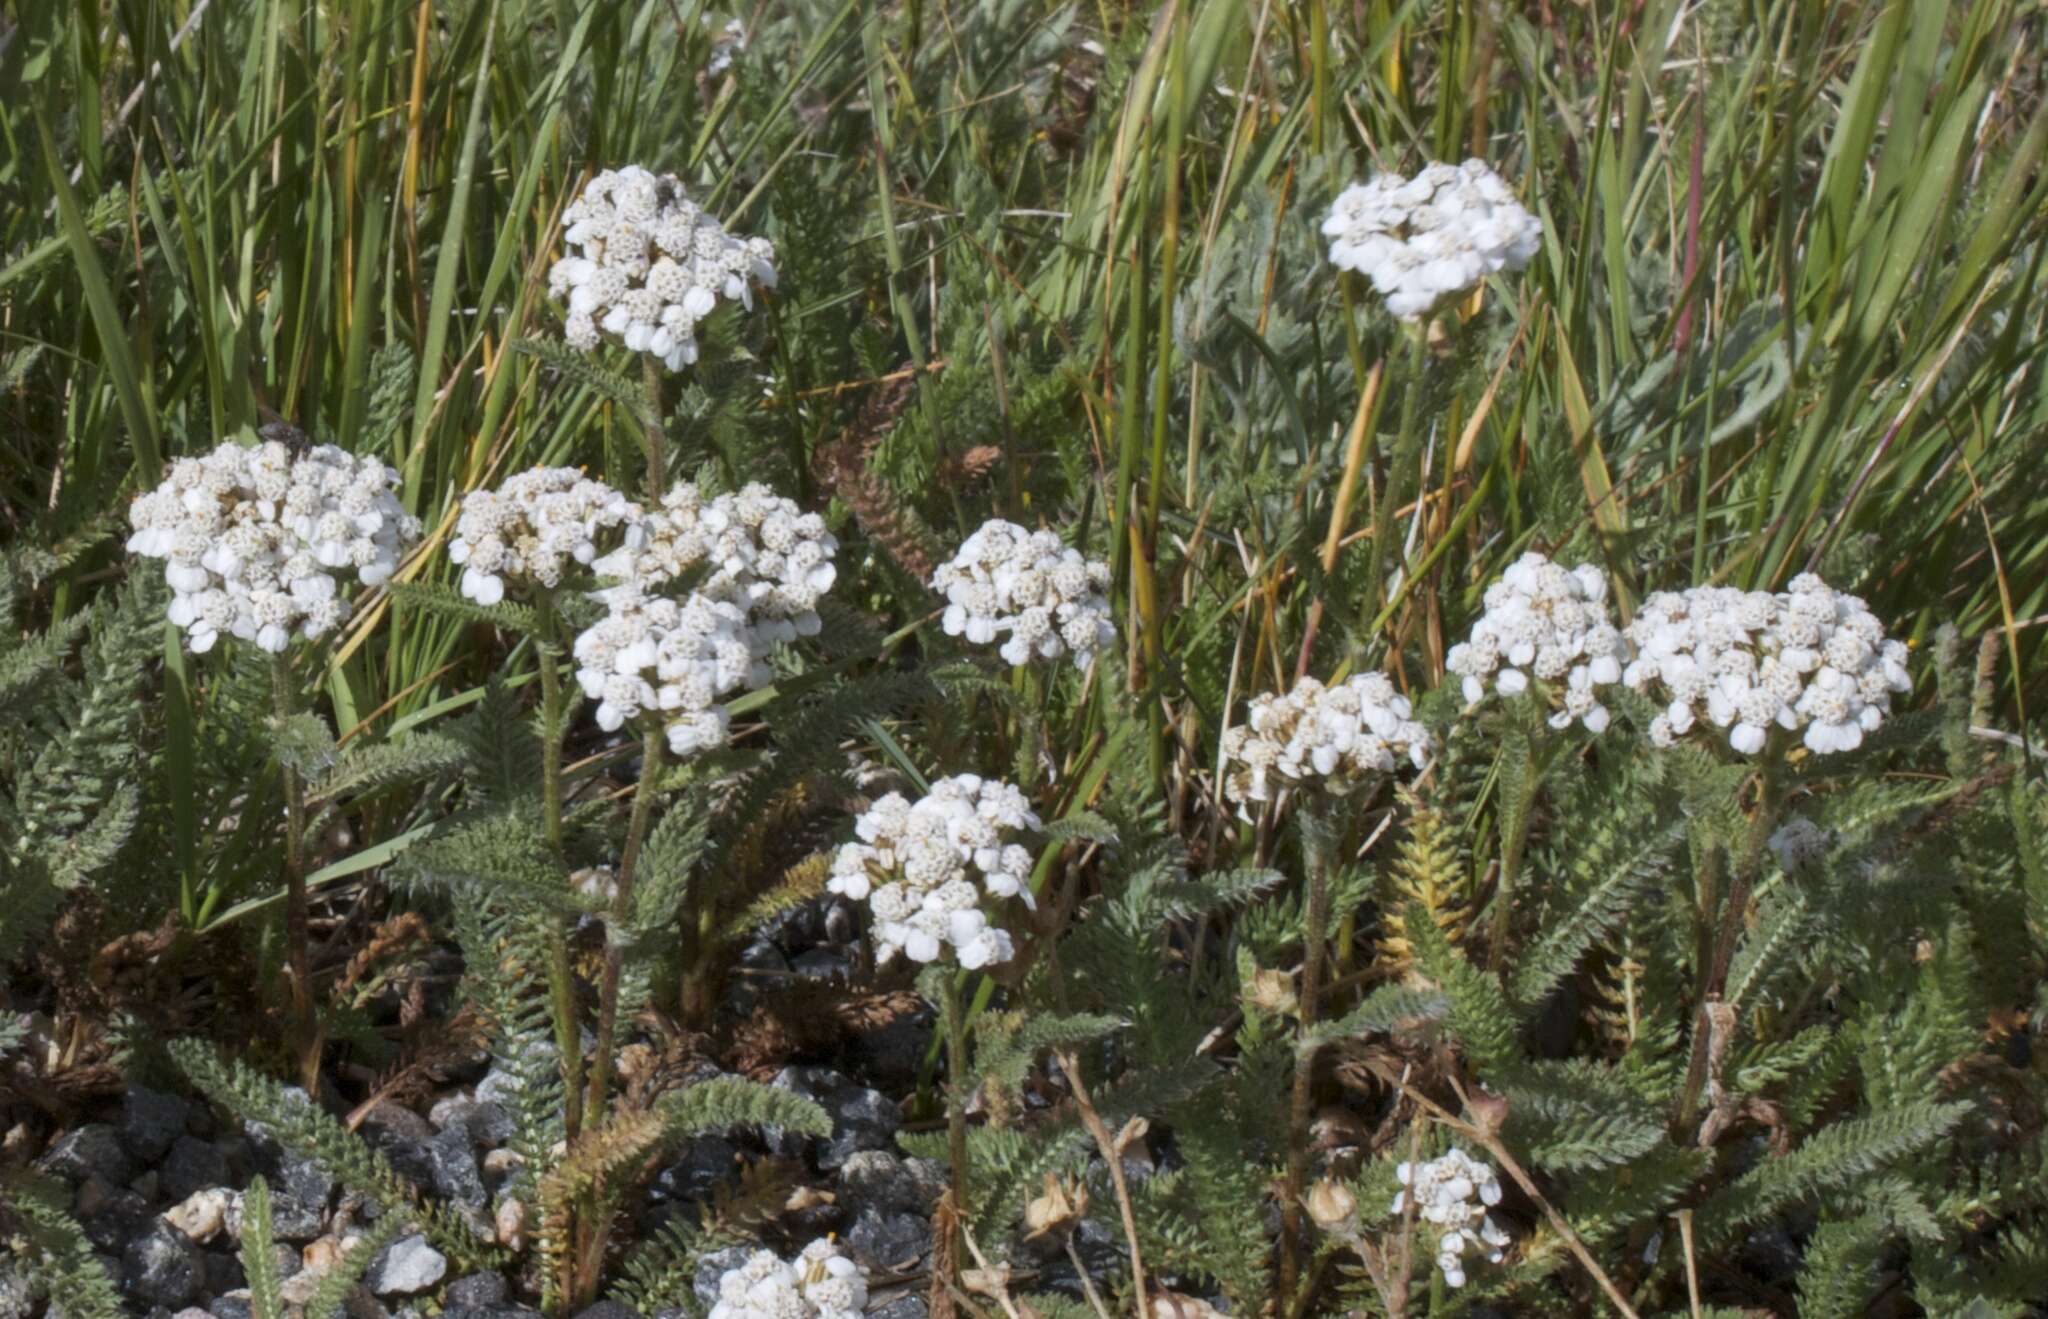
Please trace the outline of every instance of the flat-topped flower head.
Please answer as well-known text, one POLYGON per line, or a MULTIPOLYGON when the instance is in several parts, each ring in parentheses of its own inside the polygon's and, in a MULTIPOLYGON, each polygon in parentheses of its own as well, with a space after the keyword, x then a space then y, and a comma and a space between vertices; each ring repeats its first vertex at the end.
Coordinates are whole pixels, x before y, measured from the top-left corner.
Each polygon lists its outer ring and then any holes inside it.
POLYGON ((550 296, 567 299, 566 342, 586 352, 605 337, 635 352, 648 352, 674 371, 698 359, 696 328, 722 298, 751 308, 752 284, 775 287, 774 248, 766 239, 730 235, 714 217, 689 200, 680 179, 631 165, 598 173, 563 213, 565 243, 571 251, 550 268, 550 296))
POLYGON ((496 491, 478 490, 466 494, 449 549, 450 559, 465 568, 459 588, 464 596, 486 606, 501 602, 509 585, 523 582, 547 591, 559 587, 570 564, 591 565, 602 543, 638 516, 640 510, 621 493, 573 468, 536 468, 508 477, 496 491))
POLYGON ((767 1250, 755 1250, 745 1261, 721 1274, 717 1283, 718 1300, 709 1312, 709 1319, 858 1319, 867 1303, 867 1280, 858 1265, 829 1238, 815 1240, 788 1262, 767 1250))
POLYGON ((1618 682, 1622 676, 1623 637, 1609 617, 1605 577, 1590 563, 1568 570, 1533 551, 1524 555, 1484 592, 1485 611, 1466 642, 1453 646, 1445 659, 1446 670, 1461 677, 1465 701, 1477 704, 1492 689, 1509 698, 1532 691, 1531 678, 1548 685, 1554 710, 1549 719, 1551 728, 1563 729, 1576 719, 1595 735, 1605 729, 1611 717, 1596 695, 1599 688, 1618 682))
POLYGON ((937 567, 930 585, 949 601, 941 621, 945 631, 981 646, 1002 640, 999 653, 1008 664, 1019 665, 1071 655, 1076 666, 1085 669, 1097 653, 1114 642, 1115 630, 1105 593, 1110 575, 1106 564, 1088 560, 1049 530, 1031 531, 1001 519, 991 519, 966 539, 953 559, 937 567))
POLYGON ((837 543, 818 514, 806 512, 762 483, 750 484, 740 491, 706 498, 695 484, 685 482, 672 487, 658 508, 632 518, 620 548, 595 560, 592 568, 602 577, 616 580, 626 595, 649 592, 688 573, 700 573, 692 588, 708 598, 733 604, 746 614, 760 654, 774 645, 817 633, 822 628, 816 605, 835 582, 837 543))
POLYGON ((1440 1158, 1419 1164, 1401 1162, 1395 1176, 1404 1189, 1395 1195, 1390 1208, 1397 1215, 1405 1212, 1412 1197, 1417 1219, 1437 1233, 1437 1264, 1449 1286, 1458 1287, 1467 1282, 1462 1259, 1468 1250, 1478 1249, 1491 1262, 1500 1263, 1510 1238, 1485 1211, 1500 1201, 1503 1191, 1492 1169, 1454 1147, 1440 1158))
POLYGON ((1305 676, 1286 695, 1266 694, 1253 698, 1244 722, 1227 730, 1222 745, 1226 766, 1223 789, 1226 796, 1241 803, 1268 801, 1282 788, 1308 785, 1340 796, 1371 777, 1392 773, 1404 760, 1419 769, 1427 763, 1431 742, 1429 731, 1413 718, 1409 701, 1381 674, 1368 672, 1331 687, 1305 676))
POLYGON ((1020 898, 1028 908, 1034 905, 1028 884, 1033 857, 1015 836, 1041 827, 1022 792, 1010 784, 969 774, 934 780, 925 796, 914 802, 897 792, 878 799, 856 820, 857 841, 839 848, 827 889, 870 906, 879 963, 886 964, 900 951, 919 963, 938 960, 950 945, 962 967, 973 969, 1011 959, 1015 948, 1008 932, 991 923, 981 907, 982 899, 1020 898))
POLYGON ((1699 587, 1651 595, 1626 633, 1636 657, 1624 669, 1623 682, 1666 703, 1649 730, 1653 744, 1667 747, 1703 723, 1727 730, 1727 742, 1737 752, 1751 756, 1764 750, 1771 728, 1800 732, 1805 746, 1817 753, 1852 750, 1881 725, 1893 693, 1911 690, 1905 644, 1885 638, 1883 627, 1860 598, 1833 590, 1814 574, 1801 574, 1780 594, 1720 587, 1699 587))
POLYGON ((406 513, 394 494, 399 474, 385 464, 326 444, 296 453, 282 442, 269 441, 251 447, 225 442, 206 455, 177 459, 163 483, 131 504, 129 552, 165 561, 165 578, 174 593, 167 612, 195 652, 206 652, 226 633, 273 653, 283 652, 294 636, 314 639, 336 628, 350 613, 343 591, 351 580, 367 587, 382 585, 396 570, 403 553, 422 533, 418 520, 406 513))
POLYGON ((608 615, 580 633, 573 645, 578 680, 587 697, 597 702, 596 719, 607 732, 647 717, 662 722, 672 753, 685 758, 726 744, 730 719, 721 699, 741 686, 765 684, 771 675, 755 654, 744 614, 733 604, 694 594, 681 600, 657 596, 613 597, 608 615))
POLYGON ((1388 172, 1340 193, 1321 229, 1330 240, 1332 264, 1369 278, 1394 316, 1412 320, 1424 316, 1444 297, 1472 287, 1492 272, 1522 269, 1540 248, 1542 223, 1522 207, 1504 181, 1484 162, 1474 159, 1457 166, 1432 162, 1411 179, 1388 172))

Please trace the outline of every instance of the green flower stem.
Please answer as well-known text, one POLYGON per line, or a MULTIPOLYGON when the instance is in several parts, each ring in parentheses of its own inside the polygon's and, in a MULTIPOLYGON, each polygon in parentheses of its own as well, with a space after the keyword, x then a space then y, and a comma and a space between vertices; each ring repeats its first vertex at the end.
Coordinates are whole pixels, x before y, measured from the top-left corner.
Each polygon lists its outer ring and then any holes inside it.
POLYGON ((969 1080, 966 1057, 966 1018, 961 999, 961 984, 965 973, 949 971, 941 976, 944 988, 940 1005, 947 1037, 949 1083, 947 1101, 948 1148, 951 1195, 957 1222, 963 1221, 967 1211, 968 1174, 965 1108, 969 1098, 969 1080))
MULTIPOLYGON (((1290 1102, 1286 1175, 1282 1198, 1282 1250, 1278 1296, 1293 1297, 1304 1262, 1301 1256, 1305 1233, 1303 1202, 1308 1169, 1315 1049, 1304 1048, 1297 1051, 1290 1102)), ((1298 1000, 1304 1038, 1317 1022, 1330 915, 1329 871, 1338 850, 1322 845, 1330 840, 1324 829, 1306 828, 1308 886, 1301 985, 1298 1000)), ((1304 810, 1321 813, 1326 803, 1310 802, 1304 810)))
MULTIPOLYGON (((293 1020, 293 1040, 300 1082, 309 1096, 317 1096, 322 1045, 313 996, 309 943, 309 903, 305 880, 304 855, 306 816, 305 790, 296 767, 284 756, 280 764, 286 811, 285 879, 287 888, 285 925, 293 1020)), ((281 652, 272 658, 273 709, 281 727, 296 714, 296 688, 288 657, 281 652)))
POLYGON ((1687 1144, 1710 1065, 1710 1010, 1722 997, 1752 889, 1781 809, 1784 745, 1775 731, 1760 760, 1757 776, 1757 799, 1720 913, 1717 933, 1710 935, 1715 917, 1709 901, 1711 873, 1703 874, 1698 939, 1702 952, 1712 949, 1701 969, 1702 979, 1691 1051, 1673 1130, 1675 1138, 1687 1144))
POLYGON ((1421 442, 1416 423, 1425 380, 1427 361, 1424 331, 1418 328, 1409 333, 1408 367, 1404 384, 1401 417, 1391 464, 1379 486, 1374 518, 1368 590, 1377 594, 1384 591, 1390 545, 1394 537, 1394 516, 1407 492, 1409 480, 1421 442))
POLYGON ((1502 966, 1511 929, 1513 895, 1526 849, 1534 806, 1544 776, 1563 739, 1551 737, 1539 713, 1528 735, 1528 752, 1517 800, 1509 805, 1509 813, 1501 816, 1502 838, 1500 870, 1494 896, 1488 953, 1488 972, 1498 974, 1502 966))
POLYGON ((607 927, 607 942, 600 991, 596 1041, 585 1111, 593 1121, 603 1121, 612 1066, 617 1022, 618 994, 624 959, 623 933, 633 913, 633 885, 639 856, 649 828, 661 770, 665 736, 659 721, 648 719, 643 737, 642 763, 607 927))
POLYGON ((658 507, 665 491, 666 481, 662 363, 655 355, 642 353, 643 387, 647 397, 643 424, 647 466, 646 480, 650 507, 658 507))
MULTIPOLYGON (((550 849, 558 861, 563 858, 561 735, 564 721, 563 691, 558 666, 561 653, 559 623, 552 591, 542 590, 535 601, 542 628, 537 664, 542 692, 542 768, 545 834, 550 849)), ((559 914, 549 917, 547 933, 547 973, 551 1011, 564 1087, 564 1125, 567 1138, 573 1141, 581 1131, 583 1064, 567 919, 559 914)))

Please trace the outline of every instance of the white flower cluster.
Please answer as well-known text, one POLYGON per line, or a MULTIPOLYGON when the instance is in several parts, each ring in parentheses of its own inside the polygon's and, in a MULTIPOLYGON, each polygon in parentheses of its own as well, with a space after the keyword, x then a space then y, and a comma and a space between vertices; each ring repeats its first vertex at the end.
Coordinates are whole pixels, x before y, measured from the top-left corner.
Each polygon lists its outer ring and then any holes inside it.
POLYGON ((340 589, 348 576, 372 588, 391 578, 405 549, 420 536, 420 522, 405 512, 392 491, 400 475, 385 464, 324 445, 296 454, 282 442, 269 441, 251 447, 225 442, 205 456, 177 459, 164 483, 131 504, 129 552, 166 561, 165 578, 174 593, 167 616, 186 633, 193 652, 206 652, 225 632, 273 653, 284 651, 294 634, 315 638, 336 627, 350 612, 340 589))
POLYGON ((709 1312, 709 1319, 858 1319, 867 1302, 867 1283, 857 1264, 829 1239, 817 1239, 805 1247, 793 1261, 785 1262, 768 1250, 755 1250, 744 1263, 721 1274, 717 1284, 719 1299, 709 1312))
POLYGON ((751 281, 775 287, 774 248, 765 238, 737 238, 687 198, 681 181, 634 165, 598 173, 564 212, 564 240, 574 251, 552 265, 549 276, 550 295, 569 300, 565 337, 570 346, 585 351, 595 348, 603 332, 633 351, 651 353, 673 371, 698 359, 695 326, 713 311, 720 297, 751 307, 751 281))
POLYGON ((1653 744, 1667 747, 1693 729, 1700 716, 1728 732, 1729 745, 1744 755, 1762 751, 1771 727, 1803 732, 1804 745, 1816 753, 1852 750, 1881 725, 1892 693, 1910 690, 1905 645, 1885 638, 1882 626, 1860 598, 1833 590, 1814 574, 1801 574, 1781 593, 1749 592, 1734 588, 1700 587, 1651 595, 1626 633, 1636 655, 1622 675, 1629 687, 1653 692, 1668 704, 1649 729, 1653 744))
POLYGON ((1595 735, 1607 727, 1611 713, 1597 699, 1596 688, 1620 681, 1624 638, 1609 618, 1606 603, 1607 586, 1604 576, 1590 563, 1569 571, 1530 551, 1484 592, 1485 611, 1466 642, 1453 646, 1445 659, 1446 670, 1461 677, 1465 701, 1475 703, 1484 697, 1488 678, 1502 695, 1513 696, 1528 691, 1530 675, 1550 683, 1563 678, 1562 705, 1549 719, 1550 726, 1560 730, 1576 719, 1595 735))
POLYGON ((965 540, 953 559, 937 567, 931 585, 949 600, 941 622, 947 635, 963 635, 973 644, 987 644, 1006 631, 1009 635, 999 650, 1003 659, 1014 666, 1071 653, 1077 667, 1086 668, 1096 653, 1114 642, 1115 630, 1105 590, 1110 579, 1107 564, 1085 560, 1079 551, 1064 546, 1056 533, 1048 530, 1030 531, 1002 519, 991 519, 965 540))
POLYGON ((739 686, 760 687, 773 679, 765 658, 775 645, 820 631, 817 603, 835 579, 836 542, 819 518, 759 484, 705 501, 697 486, 684 482, 668 492, 659 509, 628 516, 620 548, 591 561, 595 573, 616 583, 594 593, 609 613, 579 636, 573 648, 585 694, 599 701, 597 720, 609 732, 651 710, 664 715, 671 750, 682 757, 723 744, 730 724, 721 699, 739 686), (685 574, 701 574, 681 601, 656 593, 685 574))
POLYGON ((764 685, 772 675, 757 656, 746 616, 736 605, 694 594, 682 601, 651 595, 622 595, 614 591, 607 615, 580 634, 572 646, 580 684, 588 697, 599 702, 596 717, 600 727, 611 732, 646 713, 657 712, 665 720, 668 743, 674 755, 687 756, 725 744, 730 722, 721 698, 744 684, 764 685))
POLYGON ((1414 320, 1426 314, 1442 296, 1475 286, 1490 272, 1522 269, 1540 248, 1542 225, 1518 203, 1507 184, 1484 162, 1474 159, 1457 166, 1432 162, 1411 179, 1388 173, 1348 188, 1337 197, 1321 231, 1330 238, 1332 263, 1370 278, 1395 316, 1414 320))
POLYGON ((1402 1161, 1396 1168, 1397 1179, 1405 1189, 1395 1195, 1391 1208, 1394 1213, 1403 1212, 1412 1193, 1418 1218, 1439 1230, 1437 1263, 1449 1287, 1460 1287, 1467 1281, 1462 1261, 1467 1248, 1479 1247, 1490 1262, 1499 1263, 1510 1238, 1485 1211, 1500 1201, 1503 1191, 1491 1168, 1453 1147, 1443 1157, 1417 1165, 1402 1161))
POLYGON ((1021 897, 1028 908, 1034 904, 1027 884, 1033 860, 1027 848, 1006 838, 1012 832, 1038 829, 1041 822, 1018 787, 968 774, 934 780, 926 796, 914 803, 895 792, 878 799, 855 821, 859 842, 845 844, 836 854, 828 889, 856 901, 866 899, 874 916, 878 963, 886 963, 902 950, 915 962, 934 962, 949 943, 968 970, 1009 960, 1015 950, 1007 931, 989 924, 970 874, 979 872, 982 890, 994 898, 1021 897))
POLYGON ((712 600, 733 605, 744 611, 758 653, 801 636, 815 635, 822 625, 815 606, 836 580, 836 542, 819 515, 806 512, 760 483, 706 500, 696 485, 684 481, 665 494, 661 507, 631 520, 621 547, 593 562, 594 571, 624 584, 598 595, 602 600, 617 592, 628 599, 703 566, 706 574, 692 589, 712 600))
POLYGON ((1269 801, 1277 787, 1295 786, 1319 778, 1327 790, 1341 795, 1367 776, 1391 772, 1404 757, 1418 768, 1426 764, 1432 741, 1426 729, 1412 717, 1410 704, 1384 675, 1368 672, 1331 688, 1305 676, 1286 695, 1264 694, 1253 698, 1244 723, 1226 731, 1221 748, 1230 767, 1224 780, 1224 794, 1242 803, 1269 801))
POLYGON ((498 604, 506 593, 506 578, 525 579, 549 591, 558 586, 570 561, 589 566, 597 556, 598 540, 605 531, 627 525, 639 515, 638 507, 610 486, 586 478, 575 468, 535 468, 509 477, 496 491, 476 490, 465 496, 449 550, 450 559, 465 568, 459 588, 464 596, 486 606, 498 604))

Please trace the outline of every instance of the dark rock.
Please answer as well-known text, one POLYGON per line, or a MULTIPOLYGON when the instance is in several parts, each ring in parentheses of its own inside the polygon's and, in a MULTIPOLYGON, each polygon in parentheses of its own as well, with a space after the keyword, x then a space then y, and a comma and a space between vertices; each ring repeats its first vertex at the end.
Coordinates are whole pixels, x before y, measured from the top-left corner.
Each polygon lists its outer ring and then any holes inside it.
POLYGON ((845 1248, 852 1257, 871 1272, 911 1272, 932 1249, 933 1235, 929 1222, 919 1214, 886 1212, 865 1208, 845 1234, 845 1248))
POLYGON ((247 1279, 239 1254, 231 1249, 203 1251, 202 1255, 204 1275, 204 1292, 208 1295, 218 1295, 247 1287, 247 1279))
POLYGON ((803 979, 835 981, 850 981, 855 973, 852 959, 844 953, 825 948, 817 948, 798 955, 791 964, 794 974, 803 979))
POLYGON ((451 1282, 444 1291, 444 1304, 448 1310, 484 1308, 501 1304, 506 1300, 508 1293, 507 1281, 501 1274, 494 1272, 479 1272, 466 1275, 451 1282))
POLYGON ((868 1319, 927 1319, 927 1307, 923 1298, 913 1294, 907 1294, 896 1298, 881 1306, 867 1312, 868 1319))
POLYGON ((431 1183, 436 1193, 443 1199, 456 1204, 480 1208, 487 1204, 488 1195, 482 1180, 474 1148, 468 1132, 461 1127, 450 1127, 435 1134, 425 1147, 431 1168, 431 1183))
POLYGON ((929 1213, 946 1184, 942 1168, 932 1160, 904 1159, 885 1151, 870 1150, 853 1153, 840 1168, 841 1200, 852 1210, 872 1208, 884 1212, 929 1213))
POLYGON ((429 1245, 424 1235, 415 1233, 397 1240, 380 1252, 365 1272, 365 1282, 377 1296, 411 1295, 426 1291, 439 1283, 446 1275, 448 1264, 446 1257, 429 1245))
POLYGON ((210 1313, 217 1319, 253 1319, 253 1306, 251 1296, 245 1292, 241 1294, 232 1294, 215 1297, 210 1303, 210 1313))
POLYGON ((642 1319, 640 1312, 617 1302, 607 1300, 598 1302, 578 1312, 575 1319, 642 1319))
POLYGON ((680 1159, 656 1173, 649 1191, 650 1198, 658 1202, 672 1201, 686 1203, 701 1202, 709 1199, 714 1188, 736 1177, 739 1171, 737 1146, 722 1136, 706 1135, 695 1139, 680 1159))
POLYGON ((130 1153, 145 1164, 154 1163, 163 1157, 177 1139, 185 1133, 192 1107, 184 1100, 173 1095, 138 1086, 128 1090, 123 1101, 121 1134, 130 1153))
POLYGON ((915 1086, 934 1032, 934 1017, 928 1009, 897 1016, 880 1027, 857 1034, 847 1047, 844 1055, 849 1066, 868 1082, 890 1093, 903 1093, 915 1086))
POLYGON ((120 1277, 125 1291, 141 1303, 179 1308, 200 1292, 205 1270, 199 1252, 182 1233, 159 1221, 132 1237, 122 1253, 120 1277))
POLYGON ((536 1319, 542 1312, 514 1304, 488 1306, 456 1308, 451 1307, 442 1311, 442 1319, 536 1319))
POLYGON ((259 1161, 270 1188, 273 1237, 281 1241, 304 1242, 319 1236, 325 1228, 336 1184, 317 1163, 273 1148, 273 1157, 265 1159, 259 1150, 259 1161))
POLYGON ((137 1170, 115 1128, 109 1124, 91 1123, 74 1129, 58 1140, 38 1161, 44 1171, 75 1184, 95 1175, 112 1184, 124 1184, 136 1175, 137 1170))
POLYGON ((501 1104, 493 1102, 479 1102, 456 1098, 437 1102, 430 1117, 440 1130, 461 1129, 473 1145, 484 1148, 496 1148, 509 1143, 515 1133, 510 1116, 501 1104))
MULTIPOLYGON (((80 1222, 88 1239, 100 1250, 116 1254, 123 1252, 136 1238, 146 1232, 154 1216, 149 1202, 135 1192, 122 1188, 114 1188, 96 1199, 90 1210, 80 1209, 80 1222)), ((175 1233, 181 1241, 186 1240, 182 1233, 175 1233)))
MULTIPOLYGON (((818 1166, 827 1170, 839 1168, 854 1152, 888 1148, 901 1121, 899 1110, 883 1093, 860 1086, 836 1071, 824 1067, 791 1066, 778 1073, 772 1084, 816 1101, 831 1115, 834 1126, 833 1135, 819 1145, 818 1166)), ((793 1134, 772 1129, 763 1132, 777 1153, 792 1157, 800 1152, 804 1139, 793 1134)))
POLYGON ((392 1103, 384 1103, 371 1110, 359 1128, 359 1133, 371 1147, 379 1151, 400 1175, 416 1186, 426 1188, 434 1185, 435 1163, 427 1147, 437 1133, 426 1119, 411 1110, 392 1103))
POLYGON ((719 1281, 725 1272, 743 1265, 753 1252, 750 1248, 737 1245, 702 1256, 693 1279, 693 1290, 700 1304, 708 1309, 720 1301, 719 1281))
POLYGON ((165 1198, 175 1203, 183 1201, 199 1191, 229 1184, 231 1180, 228 1159, 213 1143, 186 1134, 175 1139, 159 1168, 159 1189, 165 1198))

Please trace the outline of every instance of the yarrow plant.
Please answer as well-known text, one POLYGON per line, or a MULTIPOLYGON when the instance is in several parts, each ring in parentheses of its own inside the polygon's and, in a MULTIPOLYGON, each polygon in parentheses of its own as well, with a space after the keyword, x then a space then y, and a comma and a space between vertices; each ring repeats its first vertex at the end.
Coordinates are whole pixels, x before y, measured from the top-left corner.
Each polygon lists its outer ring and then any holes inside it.
POLYGON ((1782 594, 1710 586, 1651 595, 1626 633, 1635 655, 1622 676, 1625 683, 1667 703, 1648 731, 1653 744, 1669 747, 1696 727, 1701 717, 1727 732, 1729 746, 1750 756, 1764 750, 1771 728, 1801 732, 1805 746, 1817 753, 1852 750, 1882 725, 1893 693, 1910 691, 1906 646, 1885 637, 1883 627, 1860 598, 1834 590, 1814 574, 1800 574, 1782 594))
POLYGON ((1076 666, 1085 669, 1097 653, 1115 641, 1115 629, 1105 592, 1110 576, 1107 564, 1087 560, 1050 530, 1030 531, 1002 519, 990 519, 967 538, 952 559, 936 568, 931 585, 949 601, 941 619, 945 632, 984 646, 1007 634, 998 653, 1012 666, 1071 655, 1076 666))
POLYGON ((774 246, 763 238, 734 236, 688 198, 680 179, 631 165, 598 173, 564 212, 564 242, 573 250, 549 269, 550 295, 568 300, 565 339, 572 348, 589 352, 606 335, 630 350, 650 354, 673 372, 697 360, 696 326, 715 309, 720 298, 752 306, 751 284, 775 287, 774 246))
POLYGON ((767 1249, 754 1251, 744 1263, 721 1274, 717 1282, 718 1299, 709 1312, 709 1319, 857 1319, 867 1303, 867 1283, 858 1265, 830 1239, 817 1239, 805 1247, 793 1261, 784 1261, 767 1249))
POLYGON ((593 571, 620 584, 597 594, 600 600, 631 600, 702 568, 693 589, 710 600, 733 605, 745 614, 752 639, 763 654, 769 646, 816 634, 821 626, 816 604, 836 581, 836 542, 819 515, 804 511, 760 482, 707 499, 694 483, 682 482, 668 490, 659 507, 632 518, 620 548, 593 561, 593 571))
POLYGON ((662 718, 671 752, 687 757, 725 744, 730 721, 720 699, 744 685, 764 685, 773 675, 759 657, 746 615, 736 605, 695 593, 683 600, 611 591, 609 613, 577 636, 573 646, 579 684, 590 699, 597 701, 596 719, 600 727, 611 732, 650 713, 662 718))
POLYGON ((474 490, 465 497, 449 549, 449 559, 465 568, 459 585, 462 595, 486 606, 501 602, 509 579, 552 591, 559 586, 570 563, 589 565, 596 559, 601 538, 637 520, 640 509, 619 492, 573 468, 535 468, 509 477, 496 491, 474 490))
POLYGON ((165 578, 173 593, 167 617, 186 633, 192 651, 208 652, 225 633, 274 654, 282 653, 294 637, 318 638, 348 618, 349 606, 341 591, 350 577, 371 588, 387 581, 422 530, 393 494, 399 473, 382 463, 326 444, 297 454, 283 442, 267 441, 250 447, 226 441, 204 456, 177 459, 162 485, 133 501, 129 552, 165 561, 165 578))
POLYGON ((1241 803, 1270 801, 1278 789, 1313 784, 1337 796, 1346 793, 1367 777, 1392 772, 1403 759, 1420 769, 1427 763, 1432 741, 1426 728, 1413 718, 1410 703, 1383 674, 1365 673, 1330 688, 1313 678, 1302 677, 1287 694, 1262 694, 1252 700, 1244 722, 1226 731, 1221 746, 1227 765, 1223 787, 1226 796, 1241 803))
POLYGON ((1491 1167, 1453 1147, 1442 1157, 1419 1164, 1401 1162, 1395 1175, 1404 1189, 1396 1194, 1390 1208, 1397 1215, 1405 1210, 1412 1195, 1417 1217, 1439 1231, 1436 1262, 1448 1286, 1461 1287, 1467 1281, 1462 1258, 1470 1248, 1482 1250, 1489 1262, 1500 1263, 1510 1239, 1485 1210, 1501 1201, 1502 1189, 1491 1167))
POLYGON ((1040 829, 1041 823, 1021 791, 1011 784, 967 774, 934 780, 926 796, 913 803, 898 792, 877 799, 855 822, 858 841, 839 848, 827 888, 852 900, 866 900, 873 914, 878 963, 888 963, 901 951, 915 962, 935 962, 951 945, 961 966, 972 969, 1009 960, 1015 951, 1009 932, 991 923, 980 907, 980 897, 1021 898, 1027 907, 1034 905, 1028 886, 1032 854, 1013 839, 1016 833, 1040 829))
POLYGON ((1611 714, 1598 698, 1597 688, 1618 682, 1622 675, 1623 637, 1608 616, 1606 578, 1591 563, 1569 570, 1532 551, 1513 564, 1484 594, 1485 611, 1466 642, 1453 646, 1445 658, 1445 670, 1461 678, 1465 701, 1475 704, 1485 697, 1489 681, 1502 696, 1516 697, 1530 690, 1530 677, 1546 682, 1564 681, 1549 726, 1560 730, 1576 720, 1595 735, 1607 728, 1611 714))
POLYGON ((1346 189, 1336 199, 1321 231, 1331 239, 1330 258, 1334 265, 1369 278, 1395 316, 1413 321, 1426 315, 1442 297, 1470 288, 1492 272, 1522 269, 1540 248, 1542 224, 1518 203, 1508 185, 1484 162, 1474 159, 1457 166, 1432 162, 1411 179, 1388 172, 1346 189))

